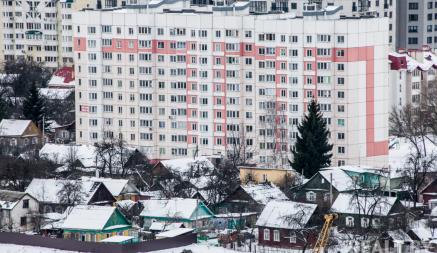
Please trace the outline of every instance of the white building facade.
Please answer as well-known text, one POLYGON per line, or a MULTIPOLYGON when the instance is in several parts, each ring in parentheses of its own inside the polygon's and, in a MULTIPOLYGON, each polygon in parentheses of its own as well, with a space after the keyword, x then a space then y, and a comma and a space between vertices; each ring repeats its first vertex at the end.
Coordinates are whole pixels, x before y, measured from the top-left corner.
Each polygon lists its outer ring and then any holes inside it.
POLYGON ((52 0, 45 1, 35 0, 26 1, 20 0, 2 0, 0 4, 0 21, 1 25, 0 34, 0 62, 22 58, 38 62, 42 62, 48 67, 55 70, 63 66, 73 66, 73 44, 72 13, 85 8, 111 8, 123 5, 122 1, 110 0, 103 1, 97 0, 62 0, 58 1, 52 0))
POLYGON ((76 79, 76 122, 77 144, 91 144, 110 137, 121 138, 130 145, 138 147, 152 159, 165 159, 198 155, 213 155, 230 153, 244 145, 245 155, 258 163, 287 165, 297 133, 297 127, 313 97, 317 99, 330 129, 334 156, 332 164, 350 164, 387 165, 389 92, 387 55, 388 51, 388 20, 384 18, 340 18, 335 14, 315 18, 314 14, 301 18, 279 15, 249 15, 249 5, 238 3, 233 7, 214 7, 209 12, 183 11, 168 11, 173 7, 159 1, 148 8, 128 8, 110 11, 86 10, 73 14, 75 75, 76 79))
POLYGON ((436 70, 437 64, 437 56, 429 47, 425 46, 421 50, 417 50, 394 52, 389 54, 390 65, 391 99, 391 107, 400 110, 407 105, 418 106, 428 98, 428 94, 437 86, 436 70))

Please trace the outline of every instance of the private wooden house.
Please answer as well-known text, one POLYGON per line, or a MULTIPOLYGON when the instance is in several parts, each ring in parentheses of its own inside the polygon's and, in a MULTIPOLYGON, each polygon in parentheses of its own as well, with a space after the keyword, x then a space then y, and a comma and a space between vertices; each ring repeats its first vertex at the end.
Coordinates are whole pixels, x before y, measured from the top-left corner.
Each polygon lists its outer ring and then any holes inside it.
POLYGON ((39 214, 39 202, 32 196, 27 193, 14 191, 0 190, 0 228, 6 231, 21 232, 30 231, 34 230, 37 226, 35 222, 39 214))
POLYGON ((316 214, 317 205, 315 204, 302 203, 290 201, 277 201, 275 200, 268 203, 257 220, 256 225, 258 227, 259 239, 258 245, 265 246, 292 249, 296 249, 309 248, 314 245, 317 240, 319 229, 315 229, 314 225, 318 223, 318 217, 316 214))
POLYGON ((366 193, 340 193, 331 207, 331 212, 337 213, 339 216, 335 223, 339 229, 357 233, 377 231, 383 229, 383 231, 401 229, 405 229, 406 225, 406 209, 398 199, 394 197, 379 196, 366 193))
POLYGON ((64 212, 67 207, 79 204, 85 204, 89 205, 93 204, 104 205, 112 205, 116 200, 111 193, 102 182, 98 182, 75 180, 49 179, 42 179, 34 178, 26 189, 25 192, 35 197, 40 202, 40 209, 42 213, 48 213, 55 212, 60 213, 64 212))
POLYGON ((220 203, 218 207, 219 213, 242 213, 253 212, 260 213, 268 202, 272 200, 288 200, 288 197, 275 185, 271 183, 263 183, 259 184, 249 183, 247 184, 238 186, 225 200, 220 203))
POLYGON ((30 120, 7 119, 3 119, 0 123, 0 144, 6 152, 22 152, 34 149, 38 147, 42 144, 42 133, 38 126, 30 120))
POLYGON ((143 220, 145 229, 149 229, 153 222, 178 223, 183 223, 186 228, 196 227, 197 228, 206 227, 214 216, 213 212, 201 201, 196 199, 170 198, 172 199, 158 199, 142 200, 143 210, 140 215, 143 220))
POLYGON ((98 242, 102 240, 116 235, 123 236, 130 236, 132 227, 130 223, 116 207, 108 206, 80 205, 74 207, 63 223, 62 228, 65 232, 63 234, 65 239, 72 239, 81 241, 98 242))

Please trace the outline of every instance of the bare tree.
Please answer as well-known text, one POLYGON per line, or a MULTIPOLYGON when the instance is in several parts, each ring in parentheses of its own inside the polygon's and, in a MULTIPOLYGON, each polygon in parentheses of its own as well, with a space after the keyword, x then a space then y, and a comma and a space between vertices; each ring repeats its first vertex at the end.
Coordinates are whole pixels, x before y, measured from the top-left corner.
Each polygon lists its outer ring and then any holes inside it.
MULTIPOLYGON (((311 212, 311 208, 307 206, 300 205, 293 215, 284 216, 287 225, 291 227, 295 227, 294 231, 296 238, 296 240, 302 242, 303 246, 302 249, 302 253, 304 253, 309 246, 310 246, 312 242, 312 238, 315 238, 320 230, 320 226, 314 224, 320 223, 320 221, 308 223, 308 216, 311 212)), ((316 214, 312 215, 315 217, 321 217, 324 215, 316 210, 316 214)))
MULTIPOLYGON (((284 103, 277 102, 274 97, 267 101, 261 102, 264 110, 264 115, 261 116, 260 133, 264 140, 264 146, 262 149, 267 151, 272 150, 271 154, 272 160, 269 159, 266 161, 269 166, 278 166, 283 167, 288 165, 288 156, 289 152, 288 147, 288 134, 287 117, 285 113, 287 108, 286 108, 284 103)), ((268 152, 265 154, 269 154, 268 152)))
POLYGON ((117 145, 118 141, 116 139, 112 138, 105 138, 100 142, 93 144, 96 148, 96 158, 98 162, 98 166, 101 171, 101 175, 104 176, 107 171, 111 177, 115 172, 117 167, 118 161, 119 163, 117 156, 118 151, 117 150, 117 145))
POLYGON ((67 155, 65 159, 65 165, 66 165, 69 172, 75 171, 78 160, 78 157, 77 152, 78 154, 77 148, 73 145, 69 145, 67 155))
MULTIPOLYGON (((253 140, 247 136, 249 132, 244 128, 248 127, 243 124, 235 125, 235 129, 228 131, 227 156, 228 162, 231 162, 232 166, 235 167, 242 165, 248 164, 252 157, 255 151, 255 147, 253 145, 253 140)), ((253 126, 248 126, 251 127, 253 126)))
POLYGON ((406 163, 403 168, 402 173, 404 179, 403 184, 408 190, 414 202, 414 209, 419 199, 419 195, 420 191, 425 184, 428 177, 429 172, 433 170, 436 164, 437 160, 437 156, 434 152, 430 153, 426 156, 419 152, 413 152, 409 154, 409 155, 406 163))
POLYGON ((118 174, 122 177, 124 177, 132 172, 130 169, 132 167, 126 166, 129 159, 133 153, 133 151, 127 147, 127 145, 125 141, 121 138, 116 141, 116 147, 118 162, 118 169, 117 174, 118 174))
POLYGON ((418 200, 421 187, 425 184, 430 172, 433 170, 437 159, 437 155, 426 146, 431 144, 433 146, 437 144, 435 139, 437 128, 437 118, 432 115, 437 115, 436 110, 436 104, 435 100, 437 93, 434 91, 428 91, 423 94, 421 103, 417 105, 408 104, 400 110, 393 109, 390 118, 390 133, 399 137, 405 138, 412 147, 403 167, 401 173, 404 178, 404 185, 408 188, 414 202, 414 208, 418 200))
POLYGON ((429 132, 428 123, 429 118, 427 117, 428 113, 421 109, 410 104, 408 104, 400 110, 393 109, 390 115, 389 122, 390 120, 390 133, 398 137, 402 137, 406 139, 414 148, 415 154, 421 154, 425 156, 427 155, 426 140, 433 141, 433 139, 428 137, 429 132))
POLYGON ((79 180, 64 180, 66 181, 62 181, 62 187, 57 194, 61 202, 61 203, 69 205, 75 205, 79 204, 83 202, 85 198, 85 193, 83 190, 82 186, 82 182, 79 180))

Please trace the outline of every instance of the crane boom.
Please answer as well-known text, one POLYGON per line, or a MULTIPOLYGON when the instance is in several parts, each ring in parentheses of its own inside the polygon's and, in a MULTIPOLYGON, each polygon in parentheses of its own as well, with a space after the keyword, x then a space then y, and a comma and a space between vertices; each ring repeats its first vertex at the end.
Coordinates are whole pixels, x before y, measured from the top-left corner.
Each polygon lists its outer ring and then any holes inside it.
POLYGON ((325 222, 320 233, 318 237, 318 239, 313 250, 313 253, 322 253, 322 250, 325 248, 329 238, 330 230, 331 227, 334 221, 334 220, 338 218, 338 215, 336 214, 327 214, 325 215, 324 216, 325 222))

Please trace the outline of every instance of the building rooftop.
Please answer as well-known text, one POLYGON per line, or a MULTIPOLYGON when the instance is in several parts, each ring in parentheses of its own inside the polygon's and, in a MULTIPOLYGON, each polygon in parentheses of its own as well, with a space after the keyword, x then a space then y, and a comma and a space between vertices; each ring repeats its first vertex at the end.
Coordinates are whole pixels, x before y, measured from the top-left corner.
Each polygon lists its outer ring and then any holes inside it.
POLYGON ((29 125, 30 123, 31 125, 31 120, 27 120, 9 119, 3 119, 0 123, 0 136, 9 137, 18 136, 22 136, 29 125))
POLYGON ((269 227, 273 228, 294 229, 299 229, 305 227, 308 222, 318 206, 315 204, 302 203, 290 201, 276 201, 270 201, 263 210, 256 223, 257 226, 269 227))

